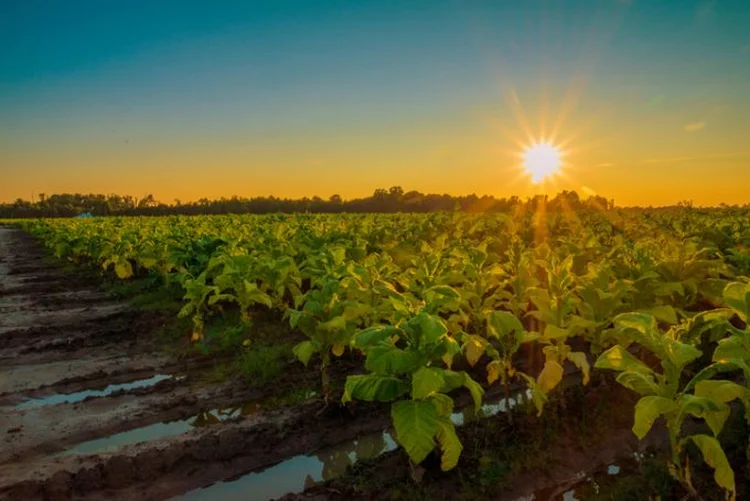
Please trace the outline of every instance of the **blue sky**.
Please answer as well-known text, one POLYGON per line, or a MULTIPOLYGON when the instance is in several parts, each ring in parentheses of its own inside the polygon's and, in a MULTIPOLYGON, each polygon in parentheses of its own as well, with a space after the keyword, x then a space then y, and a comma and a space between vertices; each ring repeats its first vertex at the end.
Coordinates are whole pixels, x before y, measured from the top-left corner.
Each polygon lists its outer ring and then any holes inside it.
MULTIPOLYGON (((512 141, 489 124, 502 124, 503 130, 520 128, 507 96, 515 92, 534 131, 544 130, 565 109, 565 131, 578 138, 580 165, 623 164, 636 174, 580 171, 572 186, 594 184, 593 191, 608 191, 654 172, 638 165, 653 158, 696 158, 717 163, 730 175, 747 166, 750 99, 746 93, 750 80, 750 3, 745 0, 568 0, 315 2, 29 1, 5 0, 0 10, 0 135, 0 168, 9 182, 0 191, 0 200, 28 196, 29 191, 145 191, 169 197, 198 198, 200 184, 208 196, 278 193, 293 196, 320 194, 362 195, 382 185, 401 184, 414 189, 447 191, 451 188, 502 195, 531 190, 523 185, 501 185, 491 172, 495 163, 502 174, 510 158, 489 158, 493 140, 502 149, 512 148, 512 141), (167 174, 197 176, 193 187, 163 189, 167 174), (201 174, 208 167, 236 181, 214 184, 201 174), (163 167, 162 177, 152 175, 156 164, 163 167)), ((657 184, 673 173, 667 165, 651 179, 657 184)), ((678 185, 689 198, 693 185, 678 185)), ((707 164, 699 162, 691 168, 703 173, 707 164)))

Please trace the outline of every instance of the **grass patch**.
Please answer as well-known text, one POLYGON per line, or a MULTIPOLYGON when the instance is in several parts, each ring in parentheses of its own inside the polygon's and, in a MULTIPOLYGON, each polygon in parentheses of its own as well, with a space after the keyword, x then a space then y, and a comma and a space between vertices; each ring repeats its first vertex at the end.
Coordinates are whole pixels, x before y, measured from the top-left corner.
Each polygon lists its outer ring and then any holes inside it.
POLYGON ((214 317, 209 320, 205 328, 203 340, 193 345, 196 350, 205 355, 212 354, 218 354, 230 352, 236 352, 242 349, 250 340, 249 334, 251 329, 251 325, 241 320, 238 313, 234 312, 225 312, 223 315, 214 317))
POLYGON ((241 376, 245 382, 252 386, 261 386, 269 383, 281 376, 292 357, 291 344, 262 345, 242 347, 238 355, 231 360, 224 363, 219 362, 207 372, 205 378, 212 383, 222 382, 237 375, 241 376))
POLYGON ((174 292, 167 289, 160 289, 151 291, 135 296, 131 301, 132 304, 143 311, 152 312, 156 312, 160 311, 178 313, 182 306, 182 302, 179 297, 174 292))
POLYGON ((313 386, 303 386, 286 392, 282 395, 270 397, 265 401, 266 408, 275 408, 284 405, 291 405, 299 403, 309 399, 317 395, 318 391, 313 386))
POLYGON ((206 378, 208 382, 215 383, 219 383, 227 380, 238 373, 238 365, 236 361, 229 363, 218 363, 207 373, 206 378))
POLYGON ((176 314, 182 306, 182 298, 183 292, 177 284, 165 285, 160 277, 153 275, 141 278, 134 278, 124 281, 117 279, 110 281, 105 279, 105 289, 113 298, 128 300, 136 307, 144 311, 153 312, 164 311, 176 314))
POLYGON ((292 348, 290 344, 275 344, 255 347, 248 349, 242 354, 238 360, 238 364, 239 372, 246 381, 252 384, 265 384, 280 376, 283 372, 284 368, 292 357, 292 348))

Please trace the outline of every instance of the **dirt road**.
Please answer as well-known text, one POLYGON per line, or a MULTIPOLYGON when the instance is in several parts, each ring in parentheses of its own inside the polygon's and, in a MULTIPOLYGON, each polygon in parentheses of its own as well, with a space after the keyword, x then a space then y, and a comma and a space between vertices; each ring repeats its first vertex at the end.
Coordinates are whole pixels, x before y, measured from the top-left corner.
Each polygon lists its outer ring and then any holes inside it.
POLYGON ((276 384, 255 388, 236 379, 214 384, 206 383, 201 369, 207 362, 198 359, 178 360, 157 347, 150 333, 165 321, 165 315, 142 312, 122 301, 114 300, 92 279, 64 272, 48 263, 34 239, 16 229, 0 228, 0 444, 0 499, 166 499, 279 461, 366 432, 381 429, 387 424, 387 414, 377 412, 355 424, 347 414, 315 419, 320 402, 307 402, 258 413, 260 401, 316 380, 315 368, 305 369, 296 363, 276 384))

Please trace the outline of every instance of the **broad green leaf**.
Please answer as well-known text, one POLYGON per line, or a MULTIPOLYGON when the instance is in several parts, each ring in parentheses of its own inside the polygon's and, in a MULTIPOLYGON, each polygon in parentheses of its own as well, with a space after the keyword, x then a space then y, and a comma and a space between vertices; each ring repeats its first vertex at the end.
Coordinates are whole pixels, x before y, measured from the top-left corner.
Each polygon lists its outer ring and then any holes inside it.
POLYGON ((320 324, 319 327, 322 330, 326 332, 331 332, 338 331, 346 329, 346 318, 342 315, 340 315, 320 324))
POLYGON ((465 382, 465 372, 460 372, 449 370, 442 370, 442 377, 444 381, 444 385, 440 391, 446 393, 454 390, 463 386, 465 382))
POLYGON ((658 395, 660 392, 660 388, 654 381, 651 375, 633 371, 626 371, 619 374, 616 381, 627 388, 630 389, 643 396, 658 395))
POLYGON ((743 321, 747 324, 750 317, 750 284, 746 284, 737 282, 734 282, 727 285, 723 292, 723 296, 728 306, 734 310, 743 321))
POLYGON ((468 335, 464 337, 465 341, 463 347, 463 351, 469 363, 472 367, 477 363, 484 353, 489 343, 482 337, 474 335, 468 335))
POLYGON ((355 399, 369 401, 389 402, 395 400, 403 395, 407 392, 408 388, 407 384, 398 378, 370 375, 347 376, 344 394, 341 401, 345 403, 355 399))
POLYGON ((475 409, 477 412, 481 408, 484 391, 480 384, 472 379, 467 373, 463 373, 464 375, 464 386, 468 389, 472 396, 475 405, 475 409))
POLYGON ((518 336, 522 335, 525 331, 519 319, 514 315, 508 312, 502 311, 492 311, 487 318, 487 322, 488 334, 500 339, 514 333, 518 336))
POLYGON ((701 452, 705 462, 714 469, 714 478, 717 484, 726 490, 730 492, 733 500, 736 493, 734 473, 719 442, 714 438, 707 435, 694 435, 688 438, 694 442, 701 452))
POLYGON ((353 304, 348 304, 345 308, 343 315, 346 321, 354 320, 361 317, 371 312, 372 308, 370 305, 358 303, 353 304))
POLYGON ((413 351, 403 350, 394 346, 376 346, 367 350, 367 357, 365 363, 365 368, 369 371, 381 375, 394 375, 411 373, 419 367, 419 357, 413 351))
POLYGON ((449 370, 452 366, 454 357, 462 351, 457 341, 451 336, 449 335, 444 338, 443 343, 443 347, 445 350, 445 352, 441 358, 448 368, 449 370))
POLYGON ((666 283, 662 283, 656 286, 654 290, 655 295, 664 297, 671 296, 677 294, 681 296, 685 296, 685 291, 682 283, 678 282, 668 282, 666 283))
POLYGON ((439 416, 445 417, 449 417, 453 411, 454 407, 454 403, 452 398, 447 395, 440 393, 435 393, 430 396, 429 399, 435 406, 439 416))
POLYGON ((663 351, 666 355, 671 363, 680 371, 684 366, 700 357, 702 352, 693 346, 665 338, 663 344, 663 351))
MULTIPOLYGON (((724 380, 704 380, 697 383, 695 387, 695 396, 705 398, 725 404, 737 399, 741 400, 747 409, 750 398, 750 389, 733 382, 724 380)), ((725 410, 714 419, 714 423, 709 423, 716 436, 723 427, 723 424, 729 416, 730 409, 727 405, 725 410)))
POLYGON ((258 285, 252 284, 253 287, 247 291, 247 298, 256 303, 262 304, 269 308, 273 308, 273 303, 271 297, 257 288, 258 285))
POLYGON ((441 471, 448 471, 454 468, 457 464, 461 454, 463 447, 455 431, 455 427, 453 423, 449 418, 441 417, 437 422, 437 430, 436 437, 442 451, 441 460, 441 471))
POLYGON ((713 412, 717 412, 722 410, 722 402, 707 398, 689 394, 681 394, 678 401, 679 411, 684 414, 688 413, 700 418, 702 418, 707 414, 713 412))
POLYGON ((342 264, 346 257, 346 248, 339 246, 333 246, 328 248, 328 250, 333 260, 334 264, 338 265, 342 264))
POLYGON ((293 352, 296 357, 306 366, 307 366, 312 355, 318 351, 316 347, 313 342, 308 340, 309 341, 304 341, 298 344, 293 348, 293 352))
POLYGON ((689 392, 698 384, 703 381, 708 380, 718 374, 744 370, 743 364, 732 361, 725 361, 723 362, 716 362, 704 368, 697 373, 685 387, 684 392, 689 392))
POLYGON ((392 326, 374 326, 361 331, 354 336, 354 346, 361 349, 370 346, 378 344, 400 334, 400 329, 392 326))
POLYGON ((396 440, 406 451, 412 461, 417 464, 421 463, 434 448, 436 444, 434 438, 438 430, 438 413, 432 402, 417 400, 401 400, 391 405, 391 415, 396 435, 396 440))
POLYGON ((635 407, 635 411, 634 424, 632 430, 641 441, 652 427, 655 420, 660 416, 675 410, 676 406, 672 400, 658 396, 645 396, 638 401, 635 407))
POLYGON ((712 360, 717 362, 728 361, 736 362, 743 361, 745 362, 750 361, 750 331, 745 331, 740 334, 735 334, 727 338, 720 341, 712 356, 712 360))
POLYGON ((624 348, 620 345, 616 345, 600 355, 595 363, 595 368, 600 369, 607 369, 619 371, 625 371, 638 372, 646 375, 653 374, 652 370, 642 362, 632 355, 624 348))
POLYGON ((550 340, 555 340, 564 339, 569 336, 569 332, 565 329, 552 325, 547 325, 543 334, 543 338, 550 340))
POLYGON ((701 294, 711 300, 716 304, 724 304, 723 296, 723 292, 729 282, 723 279, 718 279, 710 278, 701 281, 699 285, 699 290, 701 294))
POLYGON ((426 313, 421 313, 416 317, 422 333, 422 339, 424 343, 431 344, 438 342, 442 337, 446 335, 448 331, 446 326, 440 318, 434 315, 430 315, 426 313))
POLYGON ((590 377, 590 365, 587 358, 585 353, 581 352, 572 352, 567 354, 567 359, 574 363, 581 370, 583 374, 583 384, 585 385, 589 383, 590 377))
POLYGON ((660 305, 662 306, 657 306, 645 311, 646 313, 650 313, 652 315, 658 320, 667 324, 672 325, 677 324, 679 320, 678 319, 676 310, 672 306, 666 305, 660 305))
POLYGON ((440 392, 445 385, 445 381, 443 375, 444 371, 443 369, 428 367, 422 367, 412 375, 412 398, 417 399, 422 399, 433 393, 440 392))
POLYGON ((631 329, 634 335, 634 340, 657 354, 663 341, 663 335, 659 332, 656 320, 653 316, 645 313, 634 313, 625 313, 615 316, 614 323, 616 327, 622 329, 631 329))
POLYGON ((294 329, 295 328, 299 325, 299 322, 304 313, 298 310, 288 310, 290 311, 289 316, 290 327, 294 329))
POLYGON ((537 379, 537 382, 540 388, 544 393, 548 393, 558 385, 562 380, 564 371, 562 366, 557 362, 553 360, 547 360, 545 363, 543 368, 537 379))
POLYGON ((116 262, 114 267, 116 275, 121 279, 125 279, 130 278, 133 274, 132 266, 129 261, 125 259, 121 259, 116 262))

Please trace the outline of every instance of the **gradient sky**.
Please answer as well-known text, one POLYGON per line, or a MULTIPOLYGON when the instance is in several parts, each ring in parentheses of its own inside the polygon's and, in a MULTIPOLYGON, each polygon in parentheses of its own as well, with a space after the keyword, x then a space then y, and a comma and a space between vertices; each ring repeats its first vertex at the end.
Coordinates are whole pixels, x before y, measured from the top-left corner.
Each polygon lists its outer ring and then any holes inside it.
POLYGON ((95 192, 154 196, 166 201, 237 195, 328 196, 337 193, 346 198, 371 194, 375 188, 397 185, 426 192, 530 196, 543 190, 573 189, 614 198, 618 204, 667 204, 689 199, 698 204, 749 203, 750 195, 750 0, 678 0, 314 1, 281 1, 3 0, 0 11, 0 200, 29 199, 32 193, 95 192), (563 175, 543 186, 535 186, 519 170, 523 143, 555 134, 555 142, 564 144, 566 166, 563 175))

